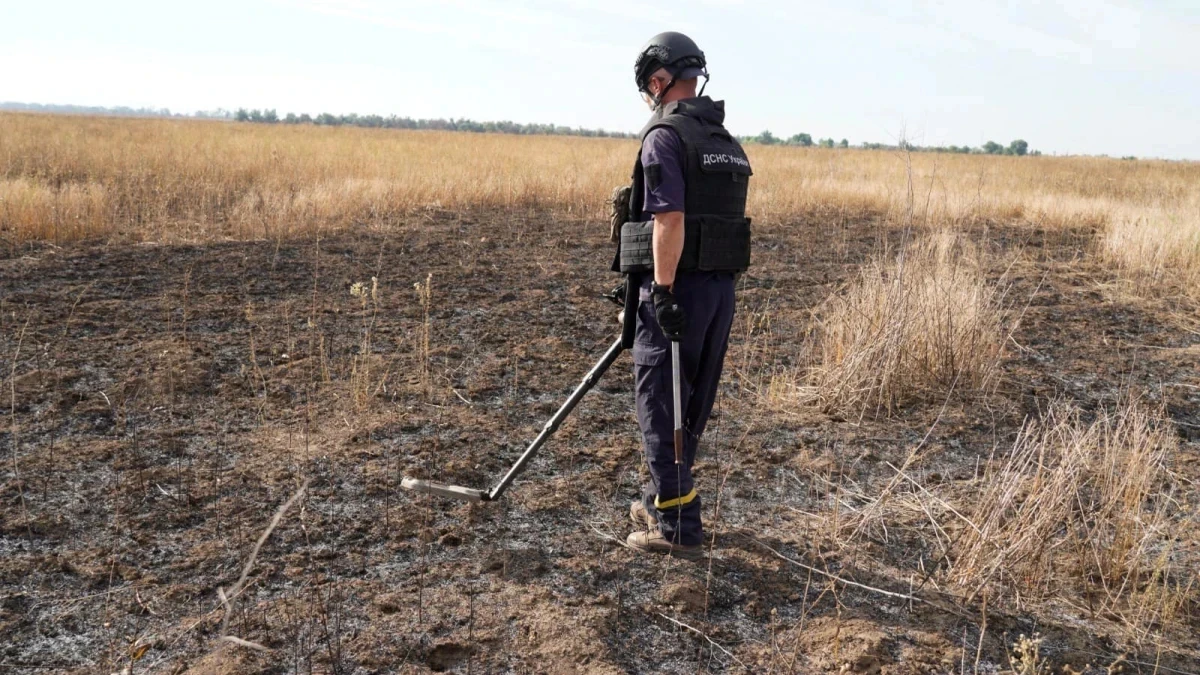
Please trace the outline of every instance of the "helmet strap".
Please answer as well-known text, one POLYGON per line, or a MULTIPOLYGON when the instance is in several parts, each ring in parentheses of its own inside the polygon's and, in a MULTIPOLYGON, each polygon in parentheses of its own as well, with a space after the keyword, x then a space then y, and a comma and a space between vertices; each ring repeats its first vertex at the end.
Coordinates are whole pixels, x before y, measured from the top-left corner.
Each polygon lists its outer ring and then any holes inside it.
MULTIPOLYGON (((676 82, 675 76, 673 74, 671 79, 659 94, 658 96, 650 96, 656 108, 660 107, 662 100, 676 82)), ((706 68, 702 72, 704 82, 696 96, 703 96, 706 87, 710 80, 710 76, 706 68)))
POLYGON ((657 96, 651 96, 657 110, 662 104, 662 100, 674 85, 676 81, 674 75, 672 75, 671 79, 657 96))

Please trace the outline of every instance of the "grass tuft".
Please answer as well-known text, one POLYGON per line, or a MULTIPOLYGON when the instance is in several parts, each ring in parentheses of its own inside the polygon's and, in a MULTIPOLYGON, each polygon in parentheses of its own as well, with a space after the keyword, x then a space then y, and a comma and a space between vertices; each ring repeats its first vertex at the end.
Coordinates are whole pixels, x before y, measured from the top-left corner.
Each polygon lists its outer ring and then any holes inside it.
POLYGON ((963 237, 950 231, 938 231, 893 256, 881 256, 862 268, 858 278, 841 293, 831 298, 815 330, 811 368, 798 390, 802 400, 813 402, 826 411, 860 414, 870 411, 890 413, 907 400, 967 390, 980 391, 992 385, 1010 327, 1005 320, 1003 285, 986 281, 980 252, 963 237))
POLYGON ((1119 617, 1137 640, 1153 628, 1176 623, 1184 608, 1195 601, 1195 573, 1177 534, 1188 518, 1182 504, 1175 499, 1179 480, 1165 464, 1178 450, 1176 435, 1152 411, 1136 401, 1126 401, 1114 410, 1101 411, 1090 423, 1079 409, 1066 403, 1053 405, 1043 419, 1026 424, 1008 456, 982 478, 982 490, 966 513, 973 526, 966 529, 953 550, 952 580, 975 595, 993 585, 1010 597, 1032 601, 1061 597, 1064 591, 1087 600, 1091 614, 1119 617))

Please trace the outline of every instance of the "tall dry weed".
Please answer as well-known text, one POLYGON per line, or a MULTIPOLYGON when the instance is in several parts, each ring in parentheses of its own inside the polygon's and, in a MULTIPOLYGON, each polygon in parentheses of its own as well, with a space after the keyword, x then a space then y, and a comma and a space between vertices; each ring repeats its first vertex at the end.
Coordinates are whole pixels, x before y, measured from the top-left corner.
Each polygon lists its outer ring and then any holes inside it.
POLYGON ((375 354, 374 339, 380 304, 378 279, 372 275, 369 285, 363 282, 355 282, 350 289, 350 295, 357 300, 361 310, 362 324, 359 343, 351 358, 349 380, 351 396, 356 409, 363 410, 377 393, 385 389, 388 372, 379 355, 375 354))
POLYGON ((964 236, 945 229, 922 239, 893 256, 881 256, 863 267, 857 280, 829 300, 814 330, 811 367, 798 389, 800 398, 827 410, 848 413, 891 412, 907 400, 925 396, 941 396, 954 391, 981 391, 992 385, 1010 326, 1006 319, 1003 284, 987 282, 982 255, 964 236))
POLYGON ((974 595, 992 585, 1007 596, 1025 600, 1044 600, 1069 589, 1074 597, 1087 597, 1092 613, 1120 616, 1139 638, 1151 627, 1173 623, 1196 595, 1196 555, 1178 542, 1190 516, 1175 498, 1176 479, 1165 464, 1177 450, 1177 439, 1161 417, 1135 401, 1126 401, 1115 410, 1101 411, 1093 421, 1085 421, 1082 411, 1069 404, 1054 404, 1043 419, 1026 424, 1008 456, 983 477, 983 492, 961 508, 971 523, 954 545, 951 580, 974 595))

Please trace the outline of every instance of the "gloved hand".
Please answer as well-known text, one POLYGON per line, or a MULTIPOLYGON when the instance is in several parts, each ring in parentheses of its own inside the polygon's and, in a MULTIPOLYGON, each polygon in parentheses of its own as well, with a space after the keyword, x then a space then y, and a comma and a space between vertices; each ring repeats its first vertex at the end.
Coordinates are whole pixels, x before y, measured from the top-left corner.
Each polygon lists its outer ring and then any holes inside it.
POLYGON ((656 284, 651 285, 652 297, 657 320, 665 336, 670 340, 676 342, 681 341, 686 328, 687 321, 685 313, 675 297, 669 287, 656 284))
POLYGON ((626 285, 623 281, 607 293, 601 296, 611 301, 615 304, 623 307, 625 303, 626 285))

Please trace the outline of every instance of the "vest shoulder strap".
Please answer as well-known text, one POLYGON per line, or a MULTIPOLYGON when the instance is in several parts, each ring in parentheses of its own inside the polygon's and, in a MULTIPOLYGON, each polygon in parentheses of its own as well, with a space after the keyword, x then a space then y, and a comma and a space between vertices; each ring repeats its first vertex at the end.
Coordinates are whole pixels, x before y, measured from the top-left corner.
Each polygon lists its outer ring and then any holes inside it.
POLYGON ((631 189, 629 207, 629 212, 632 219, 637 219, 641 217, 645 202, 645 192, 644 169, 642 165, 641 154, 641 150, 639 149, 631 175, 631 189))
POLYGON ((673 129, 679 136, 685 146, 706 142, 715 137, 727 141, 734 140, 731 134, 721 125, 706 123, 689 115, 679 114, 673 114, 662 118, 651 123, 644 129, 641 137, 643 141, 652 130, 665 127, 673 129))

